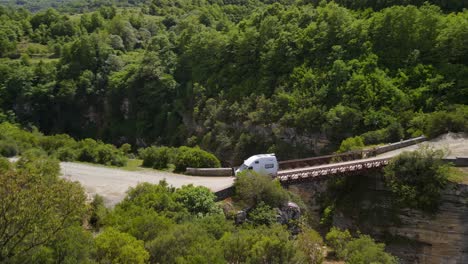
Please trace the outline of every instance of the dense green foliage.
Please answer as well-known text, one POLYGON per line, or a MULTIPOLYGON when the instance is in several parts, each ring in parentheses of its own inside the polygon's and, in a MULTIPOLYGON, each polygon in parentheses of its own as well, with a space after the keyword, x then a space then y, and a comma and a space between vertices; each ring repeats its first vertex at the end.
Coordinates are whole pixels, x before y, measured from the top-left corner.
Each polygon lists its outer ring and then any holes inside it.
POLYGON ((326 236, 327 242, 334 251, 337 257, 346 261, 346 263, 355 264, 368 264, 372 263, 393 264, 398 263, 397 259, 384 251, 385 245, 380 243, 376 243, 372 238, 366 235, 360 235, 356 238, 352 237, 348 230, 342 231, 336 228, 332 228, 326 236))
POLYGON ((351 151, 358 150, 362 149, 364 146, 364 142, 362 138, 363 137, 357 136, 355 137, 351 137, 346 139, 342 141, 340 146, 337 152, 340 153, 351 151))
POLYGON ((55 259, 61 262, 73 261, 80 262, 85 262, 90 259, 92 251, 92 237, 79 226, 85 215, 86 210, 85 203, 85 195, 81 186, 77 183, 70 182, 59 178, 59 168, 57 160, 48 159, 46 155, 40 155, 36 152, 26 154, 14 165, 0 169, 0 239, 0 263, 45 263, 49 259, 55 259), (75 247, 74 243, 81 244, 75 247))
POLYGON ((240 204, 246 207, 254 207, 262 203, 273 208, 276 207, 282 208, 288 200, 288 193, 283 188, 278 180, 272 180, 270 176, 249 171, 249 172, 238 174, 234 183, 235 191, 234 199, 240 204))
MULTIPOLYGON (((319 234, 304 225, 293 235, 289 225, 278 224, 278 207, 288 200, 288 193, 280 187, 276 181, 272 182, 266 177, 252 175, 240 178, 241 184, 236 185, 238 196, 242 204, 234 203, 234 209, 248 203, 255 203, 248 214, 249 222, 235 225, 233 220, 224 215, 219 204, 215 202, 215 196, 207 188, 188 185, 178 189, 172 187, 163 181, 157 184, 142 183, 129 190, 126 197, 112 209, 105 209, 102 197, 96 196, 89 206, 85 205, 85 194, 79 184, 60 179, 58 161, 49 157, 44 149, 31 148, 22 152, 21 158, 11 165, 5 158, 0 158, 0 239, 3 246, 0 252, 0 262, 13 263, 250 263, 321 263, 324 257, 323 242, 319 234), (248 192, 254 192, 253 187, 263 183, 266 187, 256 196, 248 192), (247 193, 238 189, 245 187, 249 188, 247 193), (94 227, 95 237, 88 229, 94 227)), ((382 261, 392 258, 383 252, 383 246, 365 236, 346 244, 347 259, 360 263, 364 259, 382 261)))
POLYGON ((437 210, 439 205, 441 192, 448 182, 449 166, 441 160, 445 155, 444 151, 440 150, 435 150, 428 148, 423 148, 413 152, 405 152, 393 159, 389 165, 385 169, 385 179, 399 204, 404 207, 417 208, 427 211, 432 212, 437 210))
POLYGON ((142 166, 147 167, 158 169, 162 169, 167 168, 169 163, 171 159, 172 149, 165 147, 158 147, 152 146, 147 148, 143 148, 138 151, 139 157, 139 158, 143 160, 143 162, 142 166))
POLYGON ((139 240, 144 241, 145 248, 150 256, 150 263, 290 263, 294 262, 305 263, 320 263, 316 261, 308 261, 313 250, 320 251, 321 242, 312 231, 301 236, 301 239, 294 239, 285 227, 276 223, 275 219, 267 223, 257 222, 255 226, 248 224, 235 226, 232 220, 227 220, 218 205, 214 203, 215 196, 204 187, 185 186, 179 189, 172 188, 163 182, 157 185, 145 183, 130 189, 125 199, 112 211, 104 218, 105 226, 112 227, 120 232, 129 234, 139 240), (305 243, 311 244, 313 248, 308 247, 305 243))
POLYGON ((52 156, 62 161, 79 161, 95 163, 107 165, 119 166, 123 166, 127 163, 127 158, 122 150, 115 147, 115 146, 98 141, 89 138, 77 141, 65 134, 46 136, 36 131, 29 132, 7 122, 0 123, 0 156, 9 157, 21 154, 22 155, 30 149, 41 149, 44 153, 52 156))
MULTIPOLYGON (((78 14, 70 15, 48 8, 36 13, 0 7, 0 119, 18 122, 26 126, 34 125, 47 134, 66 133, 78 138, 96 138, 119 145, 127 142, 138 148, 153 145, 181 146, 198 146, 215 154, 225 163, 236 165, 251 154, 274 152, 282 159, 308 155, 337 149, 342 140, 363 134, 364 144, 377 144, 429 132, 433 136, 448 130, 455 131, 466 130, 468 32, 467 11, 463 11, 462 1, 428 1, 435 5, 423 4, 420 0, 384 1, 294 1, 188 1, 131 1, 133 8, 121 8, 123 1, 116 1, 117 6, 101 5, 104 1, 87 1, 83 9, 74 9, 78 14), (451 113, 455 104, 460 105, 447 122, 439 122, 444 113, 451 113), (443 114, 429 118, 436 111, 443 114)), ((67 148, 62 155, 73 159, 73 155, 67 148)), ((5 147, 12 154, 12 145, 5 147)))
POLYGON ((96 258, 99 263, 117 263, 140 264, 144 264, 148 262, 149 256, 148 252, 145 250, 143 241, 138 240, 129 234, 120 232, 112 228, 106 228, 96 239, 96 258))
POLYGON ((139 156, 143 161, 143 166, 158 169, 163 169, 168 168, 172 163, 175 167, 175 172, 184 172, 187 167, 198 168, 217 168, 221 166, 221 164, 217 157, 212 154, 197 147, 193 148, 182 146, 178 148, 160 147, 151 146, 150 147, 139 150, 139 156))

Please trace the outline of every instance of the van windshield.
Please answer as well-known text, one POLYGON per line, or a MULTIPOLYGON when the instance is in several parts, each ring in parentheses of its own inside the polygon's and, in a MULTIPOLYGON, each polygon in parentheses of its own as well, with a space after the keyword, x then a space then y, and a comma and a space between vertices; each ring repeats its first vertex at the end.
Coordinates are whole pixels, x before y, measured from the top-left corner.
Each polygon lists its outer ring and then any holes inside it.
POLYGON ((243 164, 239 167, 239 171, 242 171, 247 169, 249 167, 247 165, 243 164))

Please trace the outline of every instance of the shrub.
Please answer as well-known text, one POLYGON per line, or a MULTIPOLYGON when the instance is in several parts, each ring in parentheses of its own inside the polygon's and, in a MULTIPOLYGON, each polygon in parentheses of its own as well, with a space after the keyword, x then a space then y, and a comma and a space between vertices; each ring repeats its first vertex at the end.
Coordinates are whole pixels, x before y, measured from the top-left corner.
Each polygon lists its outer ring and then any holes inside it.
POLYGON ((98 144, 95 140, 87 138, 88 139, 81 140, 78 144, 79 151, 78 158, 79 161, 95 163, 98 163, 97 152, 98 144))
POLYGON ((348 230, 342 231, 336 227, 332 227, 329 233, 327 233, 326 238, 327 243, 334 251, 337 257, 341 259, 346 259, 346 258, 348 254, 346 247, 347 243, 353 238, 348 230))
POLYGON ((145 167, 149 167, 157 169, 162 169, 167 168, 169 161, 170 163, 171 149, 167 147, 156 147, 152 146, 144 149, 140 149, 139 152, 139 156, 143 161, 143 166, 145 167))
POLYGON ((384 143, 393 142, 397 142, 404 138, 404 130, 400 123, 396 122, 392 123, 385 129, 386 138, 384 143))
POLYGON ((375 144, 384 143, 397 142, 404 138, 404 130, 400 123, 394 122, 387 127, 382 129, 367 132, 361 135, 361 136, 363 140, 364 144, 368 145, 375 144))
POLYGON ((310 229, 305 229, 297 236, 296 243, 297 248, 304 253, 305 257, 307 263, 319 264, 323 262, 324 257, 323 240, 319 233, 314 230, 310 229))
POLYGON ((448 181, 449 165, 442 162, 441 158, 445 156, 444 151, 425 147, 413 152, 405 152, 394 158, 385 169, 385 180, 401 206, 419 209, 430 212, 437 210, 440 198, 440 193, 444 188, 448 181))
POLYGON ((235 192, 234 199, 244 206, 253 207, 257 205, 261 202, 263 202, 271 207, 282 207, 288 200, 288 193, 277 180, 272 180, 271 177, 253 172, 247 172, 239 174, 234 182, 235 192))
POLYGON ((197 147, 193 148, 182 146, 178 150, 174 158, 175 171, 180 172, 185 171, 187 167, 200 168, 206 167, 207 168, 216 168, 221 166, 220 161, 212 154, 201 149, 197 147))
POLYGON ((363 140, 361 137, 357 136, 355 137, 348 138, 344 140, 343 140, 338 151, 337 152, 341 153, 349 151, 359 150, 363 148, 364 146, 363 140))
POLYGON ((369 145, 378 144, 386 141, 385 138, 386 138, 385 131, 386 133, 385 129, 378 129, 380 130, 369 131, 361 135, 361 136, 363 139, 364 144, 369 145))
POLYGON ((17 145, 14 141, 6 140, 1 140, 0 143, 0 156, 8 157, 12 157, 17 155, 18 153, 18 149, 17 145))
POLYGON ((176 190, 175 195, 175 200, 180 203, 191 213, 197 215, 204 215, 214 213, 221 213, 221 209, 216 205, 215 201, 216 197, 208 188, 200 186, 196 187, 190 184, 191 185, 182 186, 182 188, 176 190))
POLYGON ((119 154, 117 150, 116 150, 114 146, 106 144, 99 144, 96 150, 96 158, 97 163, 108 165, 115 165, 114 163, 115 161, 114 156, 120 155, 119 154))
POLYGON ((441 134, 449 132, 468 132, 468 106, 457 106, 454 110, 450 111, 441 111, 432 113, 426 116, 426 121, 424 129, 425 134, 430 137, 435 137, 441 134))
POLYGON ((139 240, 128 234, 120 232, 112 228, 108 228, 97 237, 96 238, 96 258, 99 263, 133 263, 137 264, 142 263, 147 263, 149 259, 149 253, 145 250, 143 241, 139 240))
POLYGON ((39 146, 46 151, 49 155, 53 153, 59 149, 65 147, 72 148, 76 147, 76 141, 68 135, 64 134, 57 134, 59 135, 47 136, 43 136, 39 138, 39 146))
POLYGON ((36 147, 38 144, 38 136, 41 135, 37 132, 30 132, 23 130, 17 126, 6 122, 0 124, 0 135, 2 135, 2 138, 10 140, 16 143, 17 145, 18 152, 21 152, 30 148, 36 147))
POLYGON ((90 214, 89 223, 93 226, 95 230, 99 230, 103 224, 103 220, 107 214, 109 210, 105 207, 104 203, 104 199, 101 195, 96 194, 93 199, 93 200, 90 205, 90 214))
POLYGON ((0 173, 4 172, 9 170, 11 166, 11 164, 6 158, 0 157, 0 173))
POLYGON ((398 263, 397 259, 393 256, 389 254, 384 251, 385 245, 382 243, 376 243, 370 236, 366 235, 361 235, 360 237, 352 240, 346 246, 346 251, 348 255, 345 261, 350 264, 373 263, 390 264, 394 264, 398 263))
POLYGON ((78 151, 70 147, 61 147, 55 151, 54 156, 55 157, 61 161, 74 161, 78 159, 78 151))
POLYGON ((78 160, 86 162, 97 163, 107 165, 121 166, 125 166, 127 159, 123 152, 118 149, 114 146, 109 144, 105 144, 99 141, 87 138, 83 140, 78 143, 78 160))
POLYGON ((132 149, 132 148, 131 144, 125 143, 122 145, 121 145, 119 149, 126 155, 130 154, 132 149))
POLYGON ((276 217, 277 215, 276 210, 267 205, 262 201, 255 207, 255 208, 250 211, 248 215, 248 219, 255 225, 265 225, 269 226, 274 223, 275 223, 277 219, 276 217))

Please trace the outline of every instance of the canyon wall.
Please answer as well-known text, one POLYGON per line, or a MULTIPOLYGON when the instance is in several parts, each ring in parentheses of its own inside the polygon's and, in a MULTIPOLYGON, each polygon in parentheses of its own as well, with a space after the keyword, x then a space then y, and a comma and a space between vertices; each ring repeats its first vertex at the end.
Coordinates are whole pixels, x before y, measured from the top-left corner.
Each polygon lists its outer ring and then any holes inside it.
POLYGON ((386 243, 388 251, 399 257, 402 263, 419 263, 424 264, 441 263, 454 264, 468 263, 468 184, 449 183, 442 194, 439 210, 433 215, 414 209, 396 209, 392 207, 391 195, 385 186, 381 175, 377 174, 365 176, 356 176, 346 179, 346 187, 339 191, 332 189, 338 179, 311 182, 288 186, 290 190, 300 195, 309 207, 309 211, 312 216, 311 221, 320 229, 320 218, 327 201, 333 199, 337 201, 330 220, 333 226, 369 234, 378 240, 386 243))

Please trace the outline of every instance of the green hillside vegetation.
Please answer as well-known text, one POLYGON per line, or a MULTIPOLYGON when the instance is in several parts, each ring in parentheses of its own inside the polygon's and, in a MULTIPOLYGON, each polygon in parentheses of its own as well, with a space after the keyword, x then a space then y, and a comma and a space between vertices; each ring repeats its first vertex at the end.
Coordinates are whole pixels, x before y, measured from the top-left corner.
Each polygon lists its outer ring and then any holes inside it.
POLYGON ((281 1, 273 3, 258 1, 141 1, 131 8, 99 4, 93 11, 71 15, 48 9, 33 13, 20 9, 0 7, 0 119, 18 122, 25 126, 34 126, 46 134, 66 133, 76 138, 93 138, 118 145, 129 143, 136 148, 152 145, 178 146, 183 145, 198 146, 215 154, 225 164, 236 165, 251 154, 274 152, 282 159, 307 156, 337 150, 343 139, 362 135, 364 144, 376 144, 424 134, 434 136, 447 131, 467 131, 468 66, 468 11, 434 1, 438 5, 423 4, 419 1, 402 1, 403 6, 393 5, 395 1, 379 1, 383 6, 375 7, 365 1, 351 1, 364 7, 373 7, 376 11, 350 5, 350 1, 337 1, 353 10, 327 1, 281 1))
MULTIPOLYGON (((104 207, 102 197, 96 196, 91 203, 85 203, 86 196, 82 187, 78 184, 59 178, 59 165, 57 160, 37 151, 26 151, 18 162, 12 164, 0 157, 0 242, 0 262, 5 263, 320 263, 324 260, 323 240, 319 234, 306 226, 304 217, 297 221, 291 221, 283 225, 276 223, 274 207, 280 206, 292 196, 266 176, 243 177, 242 184, 236 186, 237 199, 233 202, 216 203, 214 194, 205 187, 185 186, 175 189, 162 180, 159 184, 142 183, 129 190, 124 200, 111 209, 104 207), (247 188, 239 192, 244 186, 264 186, 263 193, 255 198, 255 203, 249 203, 248 222, 236 225, 233 218, 237 208, 254 197, 256 190, 247 188), (298 227, 302 230, 298 235, 296 231, 298 227)), ((338 252, 334 245, 341 243, 349 243, 345 246, 346 254, 339 257, 359 263, 366 259, 383 263, 394 263, 393 257, 383 251, 385 247, 366 236, 351 240, 350 233, 343 241, 335 229, 327 237, 328 243, 338 252)))

